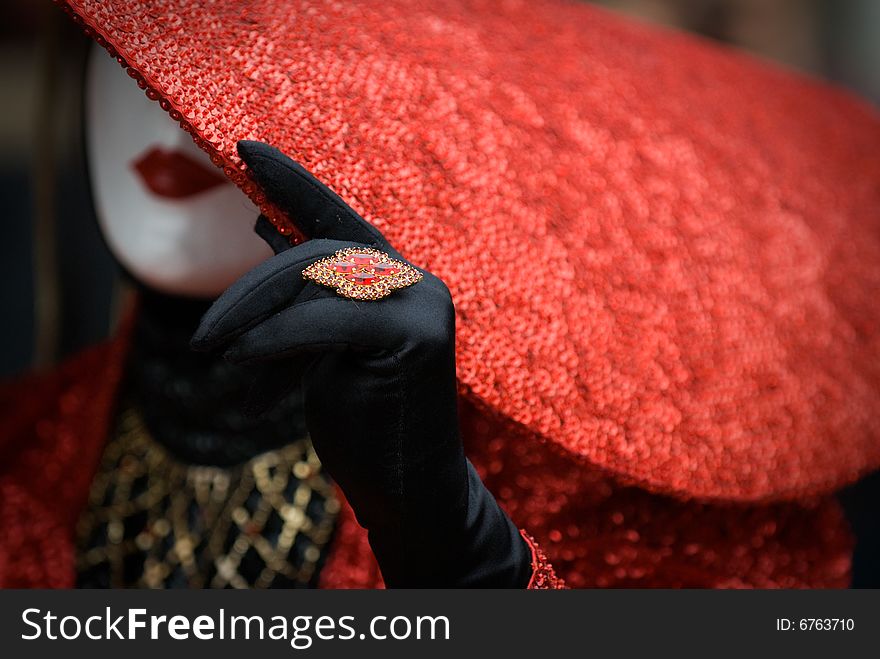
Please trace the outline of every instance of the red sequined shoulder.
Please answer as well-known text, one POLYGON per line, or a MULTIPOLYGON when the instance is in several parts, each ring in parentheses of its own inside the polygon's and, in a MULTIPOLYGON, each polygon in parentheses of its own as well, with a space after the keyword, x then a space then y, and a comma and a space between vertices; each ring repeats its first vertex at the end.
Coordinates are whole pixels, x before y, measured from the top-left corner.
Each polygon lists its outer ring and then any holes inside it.
POLYGON ((124 363, 126 340, 124 336, 113 341, 82 352, 47 374, 29 376, 5 383, 0 388, 0 462, 4 466, 0 478, 0 527, 4 531, 0 545, 0 587, 72 587, 74 578, 72 536, 74 525, 87 496, 89 485, 106 436, 107 425, 124 363))

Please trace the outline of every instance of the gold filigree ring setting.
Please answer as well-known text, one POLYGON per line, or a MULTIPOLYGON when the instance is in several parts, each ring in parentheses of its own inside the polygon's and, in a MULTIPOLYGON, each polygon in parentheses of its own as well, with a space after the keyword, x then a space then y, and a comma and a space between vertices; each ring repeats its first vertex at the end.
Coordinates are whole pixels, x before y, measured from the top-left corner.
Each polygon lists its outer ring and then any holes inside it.
POLYGON ((392 258, 384 252, 370 248, 346 248, 336 252, 331 256, 313 263, 303 270, 303 277, 307 280, 335 289, 337 294, 343 297, 360 300, 378 300, 386 297, 396 290, 413 285, 422 279, 423 274, 407 263, 392 258))

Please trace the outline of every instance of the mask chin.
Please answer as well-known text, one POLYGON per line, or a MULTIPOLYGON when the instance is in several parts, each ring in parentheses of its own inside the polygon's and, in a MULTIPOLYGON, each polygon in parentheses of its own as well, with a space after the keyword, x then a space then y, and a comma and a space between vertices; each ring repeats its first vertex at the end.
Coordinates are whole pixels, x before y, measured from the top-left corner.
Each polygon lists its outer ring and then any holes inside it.
POLYGON ((85 135, 86 153, 97 220, 112 253, 134 278, 147 286, 169 294, 192 297, 215 297, 244 273, 273 254, 267 245, 252 231, 258 210, 236 187, 222 177, 222 173, 163 110, 143 94, 116 61, 99 48, 91 48, 87 69, 85 97, 85 135))

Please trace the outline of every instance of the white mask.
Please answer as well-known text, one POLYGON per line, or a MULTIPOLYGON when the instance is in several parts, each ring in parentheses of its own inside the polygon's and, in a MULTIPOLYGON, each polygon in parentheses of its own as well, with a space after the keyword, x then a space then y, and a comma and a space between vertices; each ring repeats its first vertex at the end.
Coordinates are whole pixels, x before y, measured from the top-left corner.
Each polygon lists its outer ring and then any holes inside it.
POLYGON ((190 136, 154 102, 149 100, 117 62, 98 47, 90 51, 86 78, 85 109, 87 158, 97 220, 112 252, 128 271, 143 283, 165 293, 195 297, 215 297, 241 275, 273 254, 270 249, 252 230, 259 210, 211 162, 209 157, 194 144, 190 136))

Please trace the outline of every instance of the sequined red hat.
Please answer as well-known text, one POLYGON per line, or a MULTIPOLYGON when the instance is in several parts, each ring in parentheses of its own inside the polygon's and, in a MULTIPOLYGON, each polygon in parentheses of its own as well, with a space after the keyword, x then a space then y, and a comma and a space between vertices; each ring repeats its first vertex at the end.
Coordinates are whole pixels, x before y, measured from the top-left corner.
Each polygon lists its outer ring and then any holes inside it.
POLYGON ((300 161, 379 227, 410 261, 431 269, 451 286, 459 315, 459 375, 464 393, 483 408, 624 479, 657 491, 686 496, 738 500, 782 498, 829 490, 880 464, 880 341, 877 297, 880 290, 880 122, 874 110, 836 89, 684 35, 637 25, 595 8, 563 2, 411 0, 215 2, 180 0, 70 0, 60 3, 109 51, 285 233, 292 231, 289 220, 267 206, 236 154, 237 139, 265 140, 300 161))

